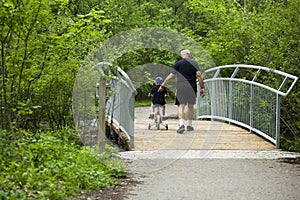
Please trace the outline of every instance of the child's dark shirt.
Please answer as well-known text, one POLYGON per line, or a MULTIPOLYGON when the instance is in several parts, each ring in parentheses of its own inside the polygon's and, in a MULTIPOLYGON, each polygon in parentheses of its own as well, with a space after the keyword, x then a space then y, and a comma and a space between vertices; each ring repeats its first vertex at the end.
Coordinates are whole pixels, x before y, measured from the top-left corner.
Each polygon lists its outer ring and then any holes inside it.
POLYGON ((167 93, 167 89, 164 87, 163 86, 164 90, 163 91, 159 93, 158 90, 158 88, 161 86, 159 85, 155 85, 157 86, 153 86, 150 91, 150 94, 154 95, 152 97, 152 104, 154 105, 158 104, 160 105, 164 105, 166 104, 165 100, 165 96, 167 93))

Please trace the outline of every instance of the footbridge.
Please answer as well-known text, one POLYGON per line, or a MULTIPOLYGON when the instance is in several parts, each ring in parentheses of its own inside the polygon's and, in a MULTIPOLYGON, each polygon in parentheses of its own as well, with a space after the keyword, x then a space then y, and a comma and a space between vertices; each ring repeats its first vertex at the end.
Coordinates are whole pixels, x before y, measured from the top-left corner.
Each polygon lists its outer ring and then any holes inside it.
MULTIPOLYGON (((151 121, 148 117, 150 106, 134 108, 135 87, 130 78, 122 69, 118 68, 113 72, 109 71, 111 79, 105 83, 105 89, 97 87, 96 95, 99 99, 99 93, 103 94, 104 89, 106 94, 105 105, 105 109, 98 108, 101 111, 105 110, 105 128, 105 136, 127 150, 136 150, 191 149, 198 150, 203 149, 268 150, 280 147, 280 98, 285 97, 290 93, 298 78, 292 75, 277 70, 273 70, 265 67, 249 65, 227 65, 210 68, 204 71, 203 74, 206 91, 206 95, 203 99, 198 96, 196 107, 196 115, 194 123, 195 131, 187 131, 183 134, 176 134, 178 128, 177 113, 176 105, 167 105, 167 114, 170 118, 165 121, 168 125, 168 130, 162 129, 148 129, 148 125, 151 121)), ((101 127, 99 120, 104 118, 98 117, 98 123, 94 123, 94 131, 91 131, 90 123, 84 123, 79 118, 80 136, 86 145, 94 145, 99 143, 99 126, 101 127)), ((104 101, 100 97, 99 102, 104 101)))

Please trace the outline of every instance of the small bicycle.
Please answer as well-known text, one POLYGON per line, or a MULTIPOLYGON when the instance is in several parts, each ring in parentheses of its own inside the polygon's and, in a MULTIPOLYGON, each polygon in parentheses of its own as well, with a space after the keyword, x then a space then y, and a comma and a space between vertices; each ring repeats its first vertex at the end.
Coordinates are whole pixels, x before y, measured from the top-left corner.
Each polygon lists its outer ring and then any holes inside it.
POLYGON ((165 120, 168 118, 163 119, 162 115, 160 113, 160 107, 161 109, 162 105, 157 104, 155 105, 154 106, 154 117, 153 115, 154 122, 148 124, 148 129, 151 129, 152 126, 154 126, 158 129, 156 130, 160 130, 160 127, 163 126, 167 129, 165 130, 168 130, 168 124, 163 123, 163 120, 165 120))

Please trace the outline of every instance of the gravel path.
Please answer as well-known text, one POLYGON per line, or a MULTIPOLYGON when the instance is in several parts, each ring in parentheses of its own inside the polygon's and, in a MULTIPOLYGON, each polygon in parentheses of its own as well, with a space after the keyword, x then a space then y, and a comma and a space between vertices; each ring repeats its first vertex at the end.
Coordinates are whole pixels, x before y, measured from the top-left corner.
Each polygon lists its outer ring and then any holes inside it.
POLYGON ((300 199, 300 154, 276 151, 266 151, 262 152, 252 151, 192 151, 188 151, 130 152, 122 152, 121 155, 130 171, 132 176, 139 184, 127 188, 127 193, 124 199, 135 200, 169 200, 204 199, 221 199, 230 200, 235 199, 256 200, 295 200, 300 199))
MULTIPOLYGON (((163 148, 151 150, 145 148, 142 150, 120 152, 121 157, 129 170, 131 177, 135 184, 131 184, 127 185, 127 190, 120 195, 126 200, 192 200, 197 199, 212 200, 216 199, 231 200, 239 199, 250 200, 296 200, 300 199, 300 153, 286 152, 272 149, 270 150, 234 150, 194 149, 187 148, 179 149, 173 149, 163 148)), ((138 108, 135 112, 135 119, 144 119, 149 115, 148 108, 138 108)), ((168 115, 176 118, 177 108, 172 105, 168 105, 167 110, 168 115)), ((150 134, 150 132, 145 132, 144 135, 150 134)), ((145 125, 141 123, 142 129, 145 125)), ((166 134, 171 130, 162 133, 166 134)), ((161 135, 160 131, 157 135, 161 135)))

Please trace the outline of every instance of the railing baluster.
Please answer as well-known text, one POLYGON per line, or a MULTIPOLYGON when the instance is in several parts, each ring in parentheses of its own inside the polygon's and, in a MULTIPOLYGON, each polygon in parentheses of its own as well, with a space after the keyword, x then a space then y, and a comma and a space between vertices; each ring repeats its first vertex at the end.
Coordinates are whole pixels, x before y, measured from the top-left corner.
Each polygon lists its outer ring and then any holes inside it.
POLYGON ((280 148, 280 97, 278 93, 276 96, 276 148, 280 148))

